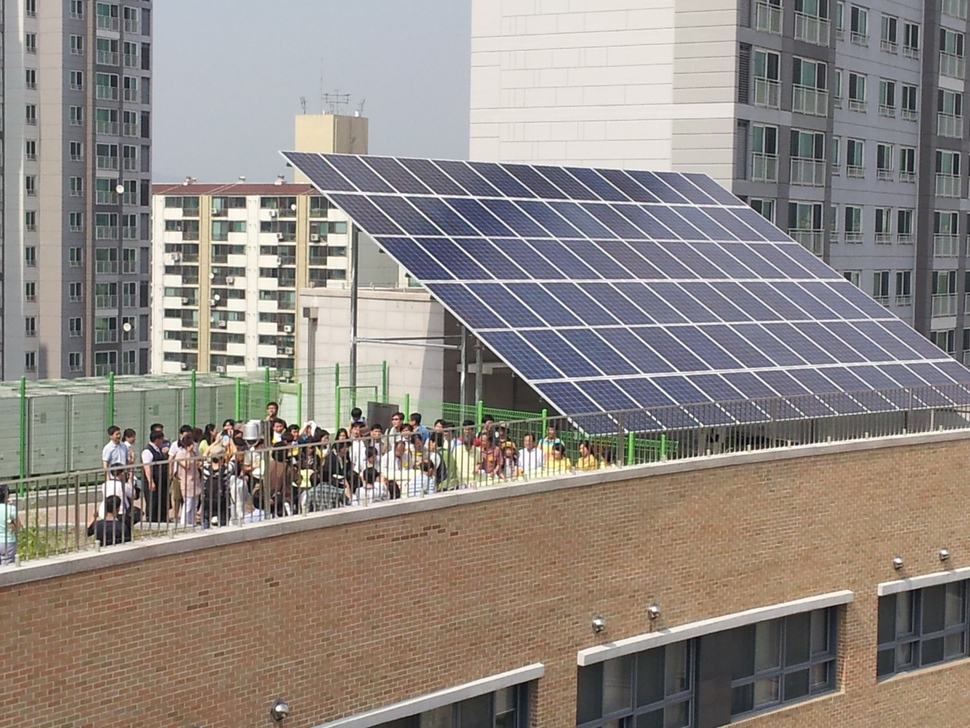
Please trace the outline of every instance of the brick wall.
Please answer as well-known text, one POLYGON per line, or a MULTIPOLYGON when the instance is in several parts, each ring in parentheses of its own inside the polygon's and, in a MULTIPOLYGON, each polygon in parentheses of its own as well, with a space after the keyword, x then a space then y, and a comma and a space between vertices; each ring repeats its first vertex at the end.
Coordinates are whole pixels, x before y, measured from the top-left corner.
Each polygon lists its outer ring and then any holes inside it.
MULTIPOLYGON (((664 609, 658 628, 843 589, 855 591, 855 601, 844 610, 841 692, 746 721, 750 726, 964 726, 970 713, 970 660, 875 683, 876 583, 901 577, 890 565, 897 553, 906 559, 905 576, 941 571, 937 549, 950 548, 952 568, 970 565, 966 470, 970 440, 923 443, 784 458, 755 455, 723 459, 719 467, 682 468, 607 482, 473 502, 457 493, 451 506, 351 522, 349 513, 302 520, 303 532, 257 539, 275 526, 251 527, 244 542, 136 561, 0 588, 0 726, 232 728, 271 725, 266 712, 273 697, 284 696, 294 709, 288 727, 304 727, 533 663, 545 662, 546 675, 537 686, 533 724, 545 728, 575 725, 576 650, 651 630, 644 608, 654 600, 664 609), (598 612, 608 620, 607 632, 594 636, 588 622, 598 612)), ((19 576, 0 573, 0 586, 34 569, 22 566, 19 576)))

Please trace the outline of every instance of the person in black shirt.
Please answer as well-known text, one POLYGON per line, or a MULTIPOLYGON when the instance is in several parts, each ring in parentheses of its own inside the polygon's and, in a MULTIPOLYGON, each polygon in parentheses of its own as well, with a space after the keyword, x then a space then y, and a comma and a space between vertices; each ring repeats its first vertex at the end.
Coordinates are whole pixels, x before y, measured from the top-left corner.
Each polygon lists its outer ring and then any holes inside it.
POLYGON ((105 498, 104 505, 105 514, 103 519, 97 520, 97 511, 87 529, 87 536, 94 536, 100 546, 105 547, 131 541, 131 533, 128 523, 123 519, 117 519, 116 515, 121 504, 121 499, 117 496, 112 495, 105 498))

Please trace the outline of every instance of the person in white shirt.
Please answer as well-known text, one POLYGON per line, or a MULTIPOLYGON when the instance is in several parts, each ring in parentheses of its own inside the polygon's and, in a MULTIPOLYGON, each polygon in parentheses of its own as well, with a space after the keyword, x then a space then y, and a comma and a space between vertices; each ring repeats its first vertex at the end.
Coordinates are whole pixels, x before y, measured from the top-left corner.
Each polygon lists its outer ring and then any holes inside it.
POLYGON ((135 464, 135 447, 136 431, 130 428, 124 429, 121 445, 125 448, 126 456, 126 464, 131 465, 135 464))
POLYGON ((408 477, 408 472, 404 462, 404 456, 408 445, 403 439, 399 439, 394 442, 393 449, 384 454, 380 461, 380 471, 381 481, 386 491, 391 499, 401 498, 401 487, 406 481, 408 477))
POLYGON ((115 516, 123 519, 126 513, 130 510, 134 497, 134 489, 130 482, 123 481, 124 469, 119 467, 114 467, 109 470, 108 477, 103 487, 103 492, 98 509, 98 517, 103 520, 105 516, 105 500, 111 496, 117 496, 121 501, 115 516))
POLYGON ((537 447, 534 435, 530 434, 526 434, 523 439, 523 447, 518 454, 518 464, 519 472, 527 478, 540 477, 544 464, 544 454, 542 450, 537 447))
POLYGON ((434 473, 435 475, 435 466, 428 460, 422 462, 420 471, 413 476, 407 485, 407 498, 414 498, 434 494, 436 491, 434 473))
POLYGON ((115 466, 124 466, 128 464, 128 452, 126 446, 122 444, 122 432, 119 427, 112 425, 107 431, 109 437, 109 441, 104 447, 102 453, 102 464, 106 479, 107 478, 109 469, 115 466))

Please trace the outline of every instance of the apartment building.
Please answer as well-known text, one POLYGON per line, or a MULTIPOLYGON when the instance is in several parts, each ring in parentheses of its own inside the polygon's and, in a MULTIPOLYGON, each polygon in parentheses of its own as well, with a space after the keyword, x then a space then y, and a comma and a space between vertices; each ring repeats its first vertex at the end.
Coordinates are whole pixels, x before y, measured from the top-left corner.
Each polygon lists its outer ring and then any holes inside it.
POLYGON ((562 4, 527 5, 473 0, 471 154, 474 159, 612 165, 707 172, 952 355, 970 357, 970 322, 967 318, 970 280, 966 265, 967 212, 967 137, 964 123, 966 0, 862 2, 842 0, 583 0, 562 4))
POLYGON ((106 2, 23 0, 3 5, 3 209, 2 378, 65 378, 107 373, 132 374, 148 372, 149 292, 149 216, 151 161, 151 0, 130 0, 122 4, 106 2))

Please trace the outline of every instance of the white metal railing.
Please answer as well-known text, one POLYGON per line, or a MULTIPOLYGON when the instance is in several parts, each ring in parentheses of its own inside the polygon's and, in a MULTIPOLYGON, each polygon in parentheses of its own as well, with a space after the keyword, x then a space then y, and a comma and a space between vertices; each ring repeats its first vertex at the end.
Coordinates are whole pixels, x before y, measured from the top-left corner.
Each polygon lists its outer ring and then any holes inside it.
POLYGON ((915 183, 916 179, 916 173, 913 171, 900 170, 898 174, 898 178, 900 182, 915 183))
POLYGON ((118 265, 116 261, 111 261, 97 260, 95 266, 96 273, 103 274, 117 274, 118 270, 118 265))
POLYGON ((777 156, 760 153, 752 153, 751 157, 751 181, 777 182, 777 168, 778 160, 777 156))
POLYGON ((882 51, 895 54, 898 50, 898 44, 894 41, 887 40, 883 39, 880 43, 880 48, 882 51))
POLYGON ((940 55, 940 74, 944 76, 960 79, 965 79, 965 60, 963 56, 958 56, 941 50, 940 55))
POLYGON ((797 242, 815 255, 822 255, 823 251, 824 231, 820 230, 790 230, 789 235, 797 242))
POLYGON ((98 225, 96 228, 96 239, 101 240, 114 240, 118 239, 119 230, 118 226, 110 226, 98 225))
POLYGON ((904 120, 914 121, 918 121, 919 117, 919 113, 917 109, 902 108, 900 111, 900 118, 904 120))
POLYGON ((139 56, 135 54, 126 53, 123 60, 124 66, 130 68, 138 68, 140 65, 139 60, 139 56))
POLYGON ((895 298, 895 305, 898 307, 903 307, 912 305, 912 298, 911 294, 897 294, 895 298))
POLYGON ((122 135, 126 137, 138 137, 140 134, 140 128, 139 124, 128 123, 124 123, 122 129, 122 135))
POLYGON ((861 230, 847 230, 844 234, 846 244, 861 244, 863 241, 863 234, 861 230))
POLYGON ((957 298, 956 294, 934 294, 932 297, 932 316, 937 317, 956 316, 956 307, 957 298))
POLYGON ((118 308, 118 296, 115 294, 104 294, 95 296, 95 308, 118 308))
POLYGON ((895 118, 896 114, 896 110, 895 107, 883 104, 878 105, 878 111, 879 115, 884 117, 891 118, 895 118))
POLYGON ((98 50, 96 54, 97 63, 103 65, 108 65, 115 66, 119 65, 119 54, 116 52, 102 50, 98 50))
POLYGON ((967 19, 968 4, 966 0, 942 0, 942 13, 962 20, 967 19))
POLYGON ((117 87, 101 85, 96 85, 96 98, 100 100, 118 100, 119 96, 119 92, 117 87))
POLYGON ((133 34, 137 35, 140 34, 140 22, 136 19, 124 19, 123 24, 124 30, 126 34, 133 34))
POLYGON ((877 180, 892 181, 893 179, 893 170, 890 168, 877 168, 876 174, 877 180))
POLYGON ((113 191, 98 189, 95 193, 95 200, 97 204, 118 204, 118 199, 117 194, 113 191))
POLYGON ((137 89, 124 88, 123 91, 123 97, 125 101, 132 102, 140 102, 141 96, 140 91, 137 89))
POLYGON ((821 160, 794 158, 791 161, 790 175, 791 177, 791 184, 796 185, 823 187, 825 184, 826 162, 821 160))
POLYGON ((782 8, 765 2, 757 2, 755 8, 755 30, 776 34, 780 34, 782 30, 782 8))
POLYGON ((961 196, 961 178, 956 175, 936 173, 936 188, 935 192, 937 197, 958 198, 961 196))
POLYGON ((118 156, 107 156, 99 155, 97 158, 97 168, 105 170, 118 170, 118 156))
POLYGON ((873 295, 873 299, 878 303, 888 308, 890 304, 890 297, 887 293, 886 295, 873 295))
POLYGON ((98 28, 113 31, 120 31, 120 21, 118 17, 107 15, 98 14, 96 23, 98 28))
POLYGON ((865 113, 867 105, 865 99, 857 99, 849 98, 848 103, 848 109, 851 111, 865 113))
POLYGON ((865 167, 857 165, 847 164, 846 169, 846 176, 850 178, 865 178, 865 167))
POLYGON ((811 43, 817 45, 828 46, 830 41, 830 32, 831 24, 829 20, 820 18, 803 13, 795 12, 795 39, 811 43))
POLYGON ((756 78, 754 84, 754 105, 769 108, 780 108, 781 83, 778 81, 756 78))
POLYGON ((958 236, 950 234, 934 234, 934 256, 944 258, 953 258, 958 256, 959 252, 959 241, 958 236))
POLYGON ((886 232, 875 232, 875 242, 878 244, 891 244, 893 239, 892 233, 886 232))
POLYGON ((903 46, 903 56, 912 59, 920 59, 920 52, 919 48, 910 46, 903 46))
POLYGON ((126 226, 122 228, 123 239, 128 240, 134 240, 138 239, 138 231, 137 227, 126 226))
POLYGON ((96 120, 96 133, 101 134, 115 136, 119 134, 119 122, 96 120))
POLYGON ((963 115, 959 116, 952 114, 942 112, 938 112, 937 118, 938 122, 938 134, 942 136, 959 139, 963 137, 963 131, 964 127, 963 120, 963 115))
POLYGON ((794 84, 793 89, 792 108, 793 112, 802 113, 817 116, 827 116, 828 110, 828 92, 824 90, 794 84))
POLYGON ((866 47, 868 46, 868 34, 852 31, 850 33, 850 42, 853 44, 866 47))
POLYGON ((113 343, 117 342, 117 329, 96 329, 95 334, 95 343, 103 344, 104 343, 113 343))
POLYGON ((913 244, 914 240, 914 237, 912 233, 897 233, 896 239, 898 244, 913 244))

